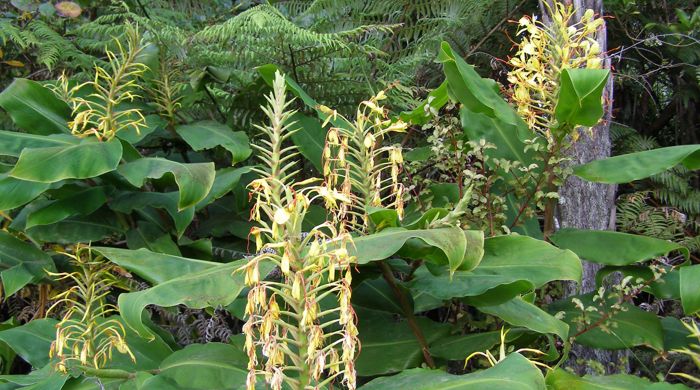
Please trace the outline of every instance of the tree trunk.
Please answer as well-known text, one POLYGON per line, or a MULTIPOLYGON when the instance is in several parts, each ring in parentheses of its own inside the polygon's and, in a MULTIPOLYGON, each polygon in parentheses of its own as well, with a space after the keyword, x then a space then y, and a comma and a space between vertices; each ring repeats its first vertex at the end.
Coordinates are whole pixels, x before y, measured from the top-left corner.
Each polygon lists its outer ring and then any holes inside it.
MULTIPOLYGON (((586 182, 572 175, 559 190, 560 202, 558 209, 558 217, 555 224, 558 228, 567 227, 600 230, 615 230, 615 186, 586 182)), ((604 90, 605 113, 600 125, 593 128, 591 137, 588 132, 583 132, 578 141, 568 153, 573 166, 610 156, 611 148, 609 133, 613 93, 612 76, 604 90)), ((620 352, 600 350, 574 345, 567 365, 580 375, 601 373, 593 366, 602 366, 607 374, 628 371, 626 361, 627 351, 620 352)), ((591 292, 596 288, 595 279, 596 272, 603 266, 583 261, 583 277, 581 287, 572 282, 566 285, 565 296, 576 295, 579 286, 581 293, 591 292)), ((566 0, 565 3, 574 5, 578 21, 582 17, 586 9, 593 9, 597 15, 603 15, 603 0, 566 0)), ((603 54, 607 51, 607 38, 605 24, 597 37, 603 54)), ((549 15, 545 12, 546 8, 542 7, 543 21, 549 23, 549 15)), ((603 66, 610 69, 610 58, 606 55, 603 66)))

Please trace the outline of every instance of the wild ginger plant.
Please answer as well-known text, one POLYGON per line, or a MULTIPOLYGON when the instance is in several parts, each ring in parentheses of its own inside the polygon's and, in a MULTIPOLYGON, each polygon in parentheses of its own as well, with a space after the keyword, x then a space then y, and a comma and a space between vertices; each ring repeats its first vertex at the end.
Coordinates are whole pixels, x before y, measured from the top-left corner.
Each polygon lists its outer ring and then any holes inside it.
POLYGON ((63 308, 62 318, 56 326, 56 336, 51 344, 50 357, 57 357, 56 369, 64 373, 74 367, 100 369, 110 361, 114 348, 120 353, 126 354, 135 362, 135 358, 125 339, 125 329, 119 321, 108 317, 119 312, 116 306, 105 301, 118 280, 114 274, 116 266, 100 255, 96 255, 89 246, 77 244, 73 253, 63 252, 77 270, 72 272, 49 273, 55 280, 72 282, 73 286, 53 297, 57 301, 48 309, 47 314, 63 308))
POLYGON ((303 231, 302 224, 311 204, 316 201, 324 201, 327 207, 334 209, 350 201, 347 197, 313 179, 296 183, 293 179, 296 154, 293 147, 282 145, 292 135, 290 119, 293 112, 287 109, 292 101, 287 101, 285 80, 281 74, 276 73, 271 94, 267 97, 268 105, 262 109, 270 122, 267 126, 257 126, 264 137, 257 146, 263 165, 257 170, 260 177, 250 184, 251 194, 255 201, 250 218, 259 224, 250 231, 255 240, 257 253, 239 272, 245 272, 245 283, 250 287, 246 309, 247 321, 243 328, 245 336, 245 348, 249 361, 248 366, 247 389, 254 389, 259 375, 272 389, 279 390, 285 385, 295 389, 320 388, 339 379, 349 390, 356 387, 354 362, 358 344, 355 313, 350 303, 352 278, 350 268, 355 259, 347 252, 352 240, 349 234, 339 229, 331 222, 325 222, 307 231, 303 231), (279 281, 259 273, 260 262, 270 262, 279 268, 281 275, 279 281), (321 301, 329 302, 322 310, 321 301))

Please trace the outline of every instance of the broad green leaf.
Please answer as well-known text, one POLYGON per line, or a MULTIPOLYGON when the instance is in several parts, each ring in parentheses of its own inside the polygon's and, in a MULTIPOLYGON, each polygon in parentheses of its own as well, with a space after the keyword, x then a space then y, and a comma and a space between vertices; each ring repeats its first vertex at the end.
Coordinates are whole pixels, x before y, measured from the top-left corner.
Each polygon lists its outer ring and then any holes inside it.
POLYGON ((231 154, 233 164, 243 161, 249 157, 252 152, 247 135, 242 131, 234 131, 226 125, 210 120, 206 120, 176 127, 175 131, 196 151, 200 151, 206 149, 211 149, 220 146, 228 150, 231 154))
POLYGON ((558 335, 561 339, 567 339, 569 332, 569 326, 564 322, 555 318, 535 305, 525 301, 520 296, 503 303, 491 306, 490 305, 484 306, 476 304, 477 308, 481 311, 498 317, 511 325, 524 327, 539 333, 549 333, 558 335))
POLYGON ((117 351, 113 351, 112 357, 105 368, 117 369, 121 369, 129 371, 144 370, 151 370, 156 369, 160 366, 161 362, 173 353, 173 349, 156 333, 153 339, 149 340, 140 337, 131 329, 127 326, 123 318, 119 316, 112 316, 108 318, 118 321, 124 325, 125 333, 125 339, 135 358, 135 362, 126 354, 122 354, 117 351))
POLYGON ((126 234, 127 245, 129 249, 137 249, 144 248, 154 252, 180 256, 181 253, 177 245, 172 239, 169 233, 165 232, 156 225, 146 221, 139 221, 138 226, 134 229, 130 229, 126 234))
POLYGON ((661 382, 654 383, 645 378, 623 374, 619 374, 607 376, 593 376, 587 375, 583 377, 579 377, 568 372, 562 369, 558 369, 548 372, 546 379, 547 389, 556 390, 625 390, 629 389, 642 390, 675 390, 689 389, 681 384, 672 384, 661 382))
POLYGON ((483 352, 490 349, 500 343, 500 331, 491 331, 493 332, 474 333, 463 335, 450 336, 439 340, 432 344, 430 348, 431 355, 435 357, 452 360, 464 360, 471 354, 475 352, 483 352))
POLYGON ((574 174, 586 180, 600 183, 621 184, 646 178, 662 172, 675 166, 681 164, 690 170, 700 169, 700 145, 681 145, 627 154, 594 161, 574 168, 574 174))
POLYGON ((71 118, 71 109, 66 103, 57 98, 51 90, 34 81, 19 78, 13 81, 0 95, 0 105, 10 116, 16 125, 29 133, 37 134, 70 133, 67 123, 71 118))
POLYGON ((64 244, 86 243, 99 241, 109 237, 117 237, 122 235, 125 228, 119 224, 119 220, 114 213, 104 209, 101 209, 94 213, 86 216, 76 216, 64 219, 56 223, 49 225, 39 225, 25 231, 32 239, 43 242, 50 242, 64 244))
POLYGON ((560 85, 559 94, 555 111, 555 116, 560 125, 580 126, 595 126, 603 115, 602 93, 609 77, 609 70, 605 69, 563 69, 560 76, 560 85))
POLYGON ((78 143, 79 139, 73 136, 64 134, 58 134, 49 136, 0 130, 0 155, 18 157, 25 148, 42 148, 74 145, 78 143))
POLYGON ((0 340, 4 342, 8 345, 23 359, 37 369, 48 364, 50 344, 55 338, 57 320, 48 318, 31 321, 23 325, 6 330, 0 331, 0 340))
POLYGON ((688 348, 692 343, 696 343, 697 339, 692 337, 690 332, 679 319, 672 317, 662 317, 661 322, 664 334, 664 351, 670 351, 676 349, 688 348))
POLYGON ((700 310, 700 288, 698 288, 698 281, 700 281, 700 265, 693 265, 680 268, 680 296, 683 309, 686 314, 689 315, 693 314, 700 310))
POLYGON ((234 168, 232 167, 223 169, 216 171, 214 181, 211 189, 207 196, 198 203, 195 210, 200 210, 228 193, 233 189, 238 186, 242 176, 252 170, 253 166, 244 166, 246 167, 234 168))
POLYGON ((560 248, 568 249, 576 253, 579 257, 592 262, 610 265, 622 266, 666 255, 671 251, 678 250, 688 259, 689 255, 688 249, 672 242, 645 236, 610 231, 588 230, 568 228, 557 231, 551 238, 552 242, 560 248))
POLYGON ((196 390, 226 389, 234 389, 243 388, 248 374, 247 365, 248 359, 242 348, 237 348, 229 344, 215 343, 192 344, 174 353, 161 362, 158 374, 144 381, 142 388, 147 389, 196 390))
POLYGON ((386 281, 382 277, 375 279, 369 279, 364 281, 359 285, 353 288, 352 295, 352 302, 353 306, 380 311, 403 315, 404 312, 393 291, 386 281))
POLYGON ((393 376, 378 378, 361 387, 361 390, 444 390, 448 389, 453 390, 505 389, 510 390, 545 390, 545 381, 539 369, 519 353, 512 353, 502 361, 492 368, 464 375, 453 375, 441 370, 432 370, 420 368, 405 371, 397 375, 393 376))
POLYGON ((135 145, 146 138, 149 135, 166 126, 166 121, 157 115, 145 115, 146 126, 140 128, 138 132, 137 132, 135 127, 131 126, 128 127, 119 131, 118 137, 128 143, 128 144, 135 145))
POLYGON ((135 210, 139 210, 150 207, 165 209, 167 213, 171 216, 178 237, 182 236, 185 230, 193 220, 195 211, 195 207, 189 207, 185 209, 178 209, 178 199, 182 197, 176 192, 165 193, 151 192, 125 192, 110 202, 110 208, 116 211, 128 214, 135 210))
POLYGON ((146 249, 140 249, 136 250, 105 247, 93 247, 93 250, 101 254, 111 261, 137 275, 152 284, 160 284, 179 277, 207 270, 222 265, 219 263, 193 259, 153 252, 146 249))
POLYGON ((55 266, 51 257, 32 244, 28 243, 17 238, 4 231, 0 231, 0 267, 3 271, 0 271, 4 292, 4 296, 8 297, 18 291, 26 285, 43 279, 46 275, 46 271, 56 272, 55 266))
POLYGON ((530 290, 555 280, 565 280, 580 281, 582 270, 580 260, 573 252, 557 248, 543 241, 524 236, 513 235, 488 238, 484 242, 484 256, 480 264, 474 270, 466 272, 458 271, 450 278, 446 276, 433 276, 423 269, 419 269, 415 274, 415 278, 409 285, 414 294, 418 292, 425 292, 440 299, 449 299, 456 297, 478 296, 499 286, 506 285, 521 281, 525 281, 531 284, 530 290))
POLYGON ((481 246, 477 236, 484 237, 481 232, 467 233, 472 240, 468 241, 465 231, 455 227, 447 228, 420 230, 386 229, 376 234, 353 239, 354 246, 353 255, 357 256, 358 262, 362 264, 385 259, 396 253, 404 247, 409 240, 414 239, 420 240, 412 250, 401 254, 413 258, 419 257, 443 265, 448 265, 451 272, 461 267, 472 268, 476 266, 482 258, 481 246))
POLYGON ((200 201, 206 197, 212 187, 215 176, 214 163, 202 163, 184 164, 161 158, 145 158, 122 165, 117 171, 133 185, 140 188, 148 177, 155 179, 160 178, 167 174, 172 174, 179 188, 179 193, 178 210, 182 210, 195 205, 200 201))
POLYGON ((293 142, 298 148, 300 153, 309 161, 310 161, 319 172, 323 172, 322 167, 322 155, 325 143, 326 131, 321 125, 318 119, 307 116, 300 113, 296 113, 290 118, 290 122, 294 122, 290 125, 289 132, 294 131, 291 136, 293 142))
POLYGON ((58 222, 66 218, 77 215, 88 215, 94 212, 106 202, 107 198, 104 187, 92 187, 59 200, 57 200, 28 214, 27 218, 26 227, 28 229, 34 226, 43 225, 47 225, 58 222))
POLYGON ((595 348, 608 349, 625 349, 644 345, 661 352, 664 348, 664 338, 661 323, 655 314, 641 310, 637 307, 626 303, 622 304, 623 309, 608 317, 601 326, 587 328, 581 323, 582 311, 570 300, 575 298, 580 300, 586 307, 595 306, 598 311, 586 311, 586 316, 590 324, 594 324, 602 318, 615 301, 609 300, 602 308, 592 301, 592 294, 586 294, 567 298, 554 303, 547 309, 552 313, 564 312, 563 321, 570 325, 570 337, 576 336, 575 342, 595 348))
POLYGON ((49 188, 50 184, 22 180, 11 177, 6 174, 0 174, 0 211, 13 209, 24 205, 33 200, 49 188))
POLYGON ((55 370, 53 366, 49 364, 47 364, 39 369, 33 371, 26 375, 4 375, 0 376, 0 381, 16 386, 1 387, 3 390, 20 388, 24 390, 53 390, 62 389, 69 377, 69 375, 65 375, 55 370))
MULTIPOLYGON (((358 328, 362 350, 356 362, 356 368, 359 376, 370 376, 398 372, 411 368, 420 366, 424 359, 421 347, 406 321, 402 319, 396 320, 393 314, 371 310, 359 309, 358 314, 359 321, 358 328)), ((438 323, 423 317, 416 317, 416 321, 429 344, 447 335, 451 327, 447 324, 438 323)))
MULTIPOLYGON (((247 262, 247 260, 240 260, 232 263, 221 264, 203 271, 191 273, 183 273, 178 277, 163 282, 149 289, 120 295, 118 301, 118 305, 124 321, 142 337, 147 338, 153 338, 152 332, 146 328, 142 321, 142 312, 145 307, 150 304, 166 307, 182 304, 190 308, 198 309, 230 304, 244 288, 244 272, 232 273, 247 262)), ((260 265, 260 275, 267 275, 272 269, 271 265, 265 263, 260 265)))
POLYGON ((115 139, 105 142, 100 142, 93 138, 85 138, 78 144, 41 148, 23 149, 15 166, 10 172, 11 176, 20 179, 45 183, 51 183, 66 179, 82 179, 91 178, 115 170, 120 162, 122 155, 122 146, 119 140, 115 139))

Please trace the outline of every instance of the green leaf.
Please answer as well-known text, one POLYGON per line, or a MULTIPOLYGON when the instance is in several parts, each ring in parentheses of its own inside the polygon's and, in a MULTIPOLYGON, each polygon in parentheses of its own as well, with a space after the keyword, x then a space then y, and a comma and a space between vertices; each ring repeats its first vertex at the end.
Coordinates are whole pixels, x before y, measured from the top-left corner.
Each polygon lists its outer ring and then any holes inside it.
POLYGON ((27 217, 26 229, 28 229, 34 226, 52 224, 60 221, 66 218, 77 215, 88 215, 94 212, 106 202, 107 198, 104 187, 92 187, 59 200, 52 202, 45 206, 31 212, 27 217))
POLYGON ((236 389, 244 385, 248 373, 247 366, 248 359, 242 348, 237 348, 229 344, 215 343, 191 344, 169 356, 161 363, 158 374, 144 381, 141 388, 145 389, 200 390, 223 389, 236 389))
POLYGON ((66 179, 82 179, 91 178, 115 170, 119 163, 122 156, 122 146, 119 140, 115 139, 105 142, 100 142, 93 138, 85 138, 80 143, 68 145, 42 148, 23 149, 15 166, 10 172, 11 176, 20 179, 45 183, 51 183, 66 179))
POLYGON ((555 334, 565 340, 569 333, 569 326, 564 322, 556 318, 534 305, 525 301, 520 296, 503 303, 496 305, 488 305, 484 306, 475 304, 479 310, 485 313, 496 316, 508 323, 515 326, 521 326, 539 333, 548 333, 555 334))
POLYGON ((46 275, 46 271, 56 272, 54 263, 51 257, 33 245, 17 238, 3 231, 0 231, 0 267, 3 271, 0 271, 5 297, 8 297, 18 291, 26 285, 43 279, 46 275))
POLYGON ((138 226, 134 229, 130 229, 126 234, 127 245, 129 249, 136 249, 145 248, 153 252, 162 253, 178 256, 182 255, 177 245, 172 239, 170 235, 162 230, 155 224, 145 221, 139 221, 138 226))
POLYGON ((691 343, 692 343, 697 339, 692 338, 691 332, 684 325, 680 320, 674 317, 665 317, 661 319, 661 323, 664 334, 664 351, 670 351, 676 349, 689 348, 691 343))
POLYGON ((195 207, 189 207, 183 210, 178 209, 178 198, 181 196, 176 192, 165 193, 149 192, 125 192, 110 202, 110 206, 113 210, 124 213, 130 213, 135 210, 141 210, 148 207, 161 208, 166 210, 173 220, 175 229, 178 237, 182 236, 185 230, 193 220, 195 211, 195 207))
POLYGON ((500 331, 491 331, 493 332, 474 333, 463 335, 457 335, 444 338, 437 341, 431 345, 430 350, 432 356, 450 360, 464 360, 472 353, 481 351, 482 352, 490 349, 500 343, 500 331))
POLYGON ((34 81, 19 78, 14 80, 0 95, 0 107, 6 110, 16 125, 29 133, 46 135, 56 133, 70 133, 67 123, 71 118, 71 109, 67 104, 56 97, 51 90, 34 81))
MULTIPOLYGON (((662 351, 664 347, 664 339, 662 326, 656 314, 644 311, 635 306, 626 303, 621 305, 624 311, 618 311, 605 320, 602 326, 592 327, 574 338, 576 342, 590 347, 613 350, 631 348, 637 346, 648 346, 658 351, 662 351)), ((585 307, 595 306, 598 311, 586 311, 586 317, 591 325, 599 321, 615 301, 609 300, 602 307, 592 300, 592 293, 572 297, 553 303, 548 309, 551 313, 564 312, 563 321, 570 325, 570 338, 587 329, 580 323, 582 312, 570 300, 574 298, 579 299, 585 307)))
POLYGON ((307 116, 300 113, 295 113, 290 119, 291 124, 289 130, 293 132, 291 136, 293 142, 298 148, 300 153, 309 161, 314 165, 318 172, 323 172, 322 167, 322 157, 323 149, 325 145, 326 131, 321 125, 318 119, 307 116))
POLYGON ((2 387, 2 389, 13 389, 20 388, 24 390, 51 390, 62 389, 69 377, 55 370, 53 366, 49 364, 47 364, 40 369, 35 370, 26 375, 4 375, 0 376, 0 380, 15 386, 2 387))
POLYGON ((160 284, 179 277, 207 270, 222 265, 218 263, 153 252, 145 249, 140 249, 136 250, 105 247, 93 247, 93 250, 101 254, 111 261, 137 275, 152 284, 160 284))
MULTIPOLYGON (((203 271, 186 274, 163 282, 149 289, 120 295, 118 301, 120 311, 126 323, 142 337, 147 338, 153 338, 151 331, 146 328, 142 321, 142 311, 147 305, 152 304, 167 307, 175 306, 181 304, 191 308, 199 309, 207 307, 225 306, 231 303, 244 288, 244 272, 232 273, 248 261, 244 259, 232 263, 220 264, 203 271)), ((271 265, 265 263, 260 265, 261 275, 267 275, 272 269, 271 265)))
POLYGON ((686 314, 689 315, 693 314, 700 310, 700 288, 698 288, 698 282, 700 279, 700 265, 694 265, 680 268, 680 296, 683 309, 686 314))
POLYGON ((18 157, 25 148, 39 148, 74 145, 80 141, 74 136, 63 134, 58 134, 49 136, 0 130, 0 155, 18 157))
POLYGON ((622 266, 666 255, 671 251, 678 250, 688 259, 689 255, 688 249, 675 243, 650 237, 610 231, 588 230, 568 228, 557 231, 551 238, 552 242, 560 248, 568 249, 576 253, 579 257, 592 262, 608 265, 622 266))
POLYGON ((166 126, 166 121, 157 115, 145 115, 146 126, 139 128, 137 134, 136 127, 130 126, 124 129, 120 130, 117 137, 134 146, 144 139, 149 135, 166 126))
POLYGON ((184 164, 161 158, 144 158, 122 165, 117 171, 133 185, 137 187, 141 188, 147 178, 152 178, 156 179, 162 177, 167 174, 172 174, 180 190, 178 206, 179 211, 194 205, 206 197, 212 187, 215 176, 214 163, 204 163, 184 164))
POLYGON ((411 258, 422 258, 440 265, 448 265, 451 272, 461 267, 472 268, 476 266, 481 259, 481 246, 476 236, 484 237, 482 232, 473 232, 468 234, 474 238, 469 242, 464 231, 458 227, 421 230, 408 230, 393 228, 384 230, 376 234, 360 237, 353 240, 354 247, 352 251, 360 264, 366 264, 372 261, 382 260, 387 258, 401 250, 409 240, 414 239, 421 240, 421 251, 414 248, 410 251, 406 251, 405 255, 411 258))
POLYGON ((544 377, 538 368, 521 355, 517 353, 512 353, 502 361, 492 368, 464 375, 452 375, 441 370, 417 369, 407 370, 395 376, 378 378, 361 387, 361 390, 443 390, 447 389, 457 390, 497 389, 520 390, 540 390, 545 389, 544 377))
POLYGON ((369 279, 364 281, 359 285, 353 288, 352 295, 352 302, 353 306, 402 315, 405 313, 396 298, 395 294, 386 281, 382 277, 375 279, 369 279))
POLYGON ((415 275, 415 279, 409 284, 412 291, 419 292, 424 292, 440 299, 449 299, 456 297, 478 296, 499 286, 506 285, 521 281, 526 281, 531 285, 529 289, 536 288, 555 280, 568 280, 579 281, 582 274, 581 262, 573 252, 557 248, 543 241, 524 236, 513 235, 488 238, 484 242, 484 256, 481 262, 474 270, 467 272, 457 271, 452 277, 431 275, 423 269, 419 269, 415 275))
MULTIPOLYGON (((420 366, 424 359, 422 350, 414 334, 405 320, 396 320, 392 314, 362 309, 358 311, 359 322, 358 329, 362 350, 356 362, 356 368, 359 376, 370 376, 398 372, 414 367, 420 366)), ((416 321, 429 344, 447 335, 451 327, 447 324, 443 324, 432 321, 424 317, 416 317, 416 321)))
POLYGON ((196 151, 200 151, 206 149, 212 149, 216 147, 221 146, 230 152, 233 164, 246 160, 252 153, 246 133, 242 131, 234 131, 229 127, 216 121, 206 120, 176 127, 175 131, 196 151))
POLYGON ((56 330, 55 326, 58 321, 54 319, 47 318, 30 321, 24 325, 0 331, 0 339, 8 345, 23 359, 35 368, 42 367, 48 364, 50 344, 54 341, 56 330))
POLYGON ((620 374, 607 376, 593 376, 587 375, 583 377, 579 377, 568 372, 562 369, 557 369, 548 373, 546 379, 547 389, 556 390, 621 390, 625 389, 646 390, 662 390, 666 389, 673 390, 689 389, 686 386, 679 384, 674 385, 662 382, 658 383, 651 382, 647 379, 631 375, 620 374))
POLYGON ((247 173, 252 171, 253 167, 251 166, 244 166, 246 167, 234 168, 232 167, 223 169, 216 171, 215 178, 211 189, 207 196, 198 203, 195 210, 200 210, 213 202, 213 201, 222 197, 228 193, 238 185, 242 176, 247 173))
POLYGON ((6 174, 0 174, 0 211, 9 210, 22 206, 31 201, 48 189, 50 185, 46 183, 41 183, 22 180, 11 177, 6 174))
POLYGON ((560 87, 558 99, 555 111, 555 116, 560 125, 566 124, 570 126, 595 126, 603 115, 602 93, 609 77, 609 70, 605 69, 580 69, 563 69, 560 75, 560 87))
POLYGON ((601 183, 620 184, 642 179, 658 174, 679 164, 683 165, 690 170, 700 169, 700 145, 681 145, 627 154, 594 161, 574 168, 574 174, 586 180, 601 183))
POLYGON ((400 113, 400 119, 406 122, 417 125, 422 125, 428 122, 434 117, 434 113, 439 111, 449 100, 448 91, 448 84, 445 80, 440 86, 430 92, 425 100, 412 111, 404 112, 400 113))
POLYGON ((119 225, 116 215, 108 210, 102 209, 94 213, 87 216, 79 216, 71 217, 50 225, 39 225, 25 231, 32 239, 43 242, 50 242, 64 244, 74 244, 80 242, 84 243, 99 241, 112 236, 120 236, 124 231, 123 226, 119 225))

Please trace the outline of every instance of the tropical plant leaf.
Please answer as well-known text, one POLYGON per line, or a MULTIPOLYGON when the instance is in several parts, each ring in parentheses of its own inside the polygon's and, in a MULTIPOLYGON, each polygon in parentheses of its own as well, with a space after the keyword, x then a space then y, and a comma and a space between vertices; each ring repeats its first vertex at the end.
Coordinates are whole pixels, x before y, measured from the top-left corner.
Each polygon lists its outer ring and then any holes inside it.
POLYGON ((252 171, 253 167, 251 166, 244 166, 246 167, 234 168, 232 167, 223 169, 216 171, 215 178, 211 189, 204 199, 201 200, 196 206, 196 210, 200 210, 213 202, 213 201, 222 197, 228 193, 238 185, 243 175, 252 171))
POLYGON ((40 280, 46 277, 46 271, 55 272, 56 270, 54 263, 51 257, 35 246, 19 239, 6 232, 0 230, 0 266, 2 270, 0 274, 2 281, 5 297, 8 297, 18 291, 26 285, 40 280))
POLYGON ((592 262, 608 265, 620 266, 627 265, 665 255, 672 251, 677 250, 682 253, 687 260, 689 256, 688 249, 675 243, 650 237, 611 231, 589 230, 567 228, 557 231, 551 238, 552 242, 560 248, 568 249, 576 253, 579 257, 592 262))
POLYGON ((183 125, 176 127, 175 131, 182 137, 184 141, 196 151, 200 151, 206 149, 211 149, 220 146, 230 152, 233 164, 243 161, 249 157, 252 153, 246 133, 242 131, 234 131, 229 127, 216 121, 206 120, 183 125))
POLYGON ((424 292, 440 299, 450 299, 456 297, 478 296, 499 286, 506 285, 521 281, 526 281, 528 285, 528 290, 539 287, 550 281, 559 280, 579 281, 582 274, 581 262, 573 252, 557 248, 543 241, 524 236, 513 235, 488 238, 484 242, 484 256, 481 262, 474 270, 467 272, 458 271, 450 278, 446 276, 434 276, 423 270, 419 269, 415 274, 415 278, 409 285, 413 293, 424 292))
POLYGON ((24 180, 46 183, 52 183, 66 179, 85 179, 98 176, 116 169, 122 156, 122 146, 117 138, 103 143, 92 138, 85 138, 80 143, 54 147, 23 149, 15 166, 10 172, 10 176, 24 180))
POLYGON ((66 146, 74 145, 79 143, 79 139, 73 136, 65 134, 57 134, 48 136, 0 130, 0 155, 18 157, 25 148, 40 148, 66 146))
POLYGON ((0 94, 0 107, 6 110, 16 125, 20 128, 32 134, 46 135, 56 133, 70 133, 67 124, 71 117, 71 109, 67 104, 56 97, 54 93, 37 82, 27 79, 17 78, 0 94))
POLYGON ((520 296, 503 303, 496 305, 483 305, 475 304, 480 311, 496 316, 508 323, 515 326, 521 326, 539 333, 548 333, 555 334, 565 340, 569 333, 569 325, 562 321, 557 319, 537 306, 525 301, 520 296))
POLYGON ((90 242, 99 241, 112 236, 119 236, 124 233, 124 226, 121 226, 118 219, 114 213, 105 209, 101 209, 96 212, 86 216, 74 216, 49 225, 39 225, 26 230, 26 234, 35 240, 43 242, 50 242, 64 244, 86 243, 90 242))
MULTIPOLYGON (((406 369, 420 366, 424 359, 422 349, 406 320, 395 320, 393 314, 364 309, 359 309, 358 314, 359 321, 358 328, 362 352, 358 357, 355 365, 359 376, 369 376, 399 372, 406 369)), ((437 323, 424 317, 416 317, 416 321, 429 344, 447 335, 451 327, 446 324, 437 323)))
POLYGON ((559 94, 555 111, 555 116, 560 125, 566 124, 572 126, 595 126, 603 115, 602 93, 609 77, 609 69, 596 69, 582 68, 580 69, 562 69, 560 76, 560 85, 559 94))
POLYGON ((6 174, 0 174, 0 211, 9 210, 25 205, 33 200, 49 188, 51 184, 28 181, 14 178, 5 173, 6 174))
POLYGON ((621 184, 647 178, 681 164, 690 170, 700 169, 700 145, 681 145, 650 150, 611 157, 606 159, 596 160, 586 164, 580 165, 574 168, 574 174, 586 180, 600 183, 621 184))
POLYGON ((445 359, 454 360, 464 360, 470 355, 475 352, 482 352, 490 349, 500 342, 500 331, 493 331, 491 332, 485 332, 451 336, 440 339, 431 345, 430 350, 432 356, 445 359))
POLYGON ((647 379, 631 375, 620 374, 607 376, 593 376, 587 375, 583 377, 576 376, 562 369, 557 369, 548 372, 546 379, 547 389, 558 390, 569 390, 573 389, 580 390, 616 390, 625 389, 648 390, 664 390, 666 389, 673 390, 689 389, 681 384, 657 383, 651 382, 647 379))
POLYGON ((700 280, 700 265, 693 265, 680 268, 680 297, 684 312, 689 315, 693 314, 700 310, 700 290, 698 287, 698 280, 700 280))
POLYGON ((202 163, 184 164, 161 158, 143 158, 121 166, 118 171, 123 176, 133 185, 140 188, 148 177, 156 179, 162 177, 167 174, 172 174, 179 188, 179 193, 178 210, 181 211, 196 204, 206 197, 212 187, 215 176, 214 163, 202 163))
POLYGON ((326 131, 321 125, 318 119, 307 116, 300 113, 295 113, 289 120, 294 123, 290 127, 289 131, 293 132, 291 136, 293 142, 299 148, 299 152, 309 161, 311 162, 318 172, 323 172, 322 167, 322 155, 326 137, 326 131))
POLYGON ((49 318, 44 318, 31 321, 23 325, 5 330, 0 331, 0 339, 16 352, 19 356, 34 367, 39 368, 46 366, 49 362, 49 350, 51 342, 54 341, 56 330, 55 326, 59 321, 49 318))
POLYGON ((362 390, 442 390, 446 389, 455 390, 494 389, 523 390, 541 390, 545 388, 544 378, 539 370, 523 356, 517 353, 512 353, 502 361, 492 368, 464 375, 453 375, 440 370, 432 370, 419 368, 405 371, 395 376, 378 378, 361 387, 362 390))
POLYGON ((72 195, 50 203, 28 214, 25 228, 28 229, 34 226, 52 224, 60 221, 66 218, 77 215, 88 215, 94 212, 106 202, 107 198, 104 187, 92 187, 76 193, 72 195))
POLYGON ((135 210, 139 210, 150 207, 165 209, 167 213, 171 216, 178 237, 182 236, 185 230, 193 220, 195 211, 195 207, 190 207, 183 209, 178 209, 178 200, 182 196, 176 192, 165 193, 149 192, 126 192, 119 195, 110 202, 110 206, 113 210, 128 214, 135 210))

